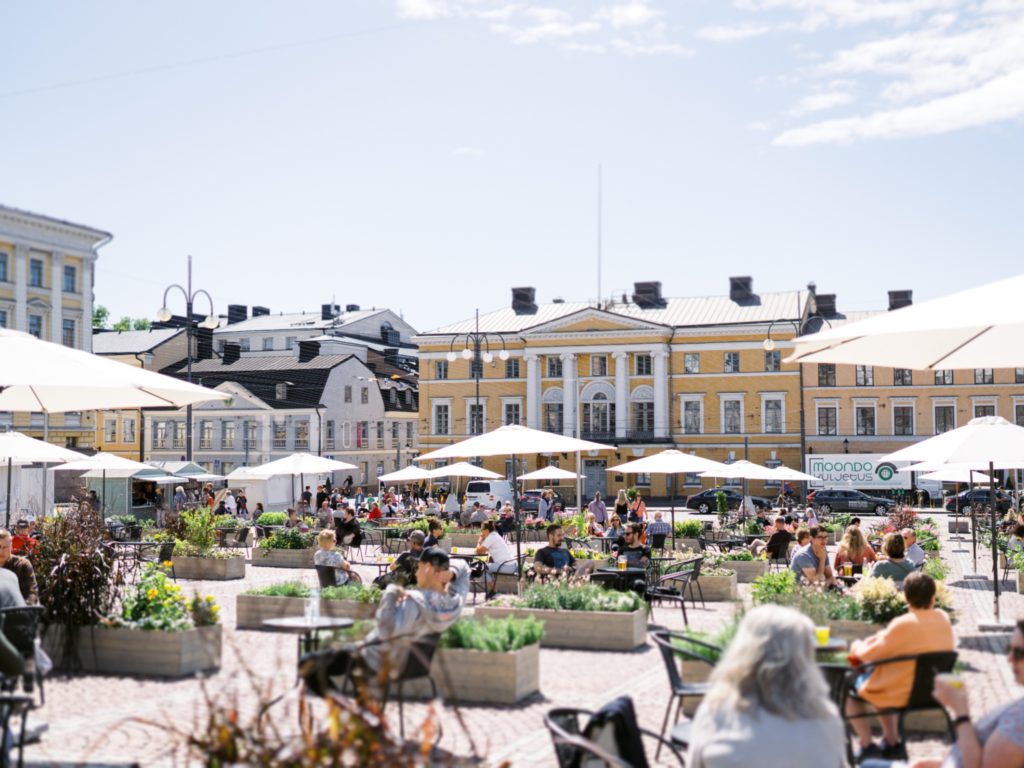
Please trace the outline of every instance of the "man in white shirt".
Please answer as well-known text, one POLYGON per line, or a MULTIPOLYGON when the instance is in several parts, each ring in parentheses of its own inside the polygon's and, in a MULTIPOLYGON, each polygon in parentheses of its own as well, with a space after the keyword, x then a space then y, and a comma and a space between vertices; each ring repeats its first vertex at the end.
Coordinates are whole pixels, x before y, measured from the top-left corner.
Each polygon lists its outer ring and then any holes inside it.
POLYGON ((488 520, 482 524, 481 534, 476 549, 477 554, 490 556, 490 560, 487 564, 487 574, 486 579, 487 591, 486 598, 494 597, 496 587, 496 573, 516 574, 516 564, 514 556, 505 540, 497 531, 494 521, 488 520))
POLYGON ((231 489, 228 489, 224 499, 225 507, 230 515, 236 515, 237 511, 237 505, 236 500, 231 489))
POLYGON ((904 528, 901 533, 905 546, 905 559, 911 562, 916 566, 920 566, 924 561, 926 557, 924 550, 917 542, 916 534, 914 530, 910 528, 904 528))

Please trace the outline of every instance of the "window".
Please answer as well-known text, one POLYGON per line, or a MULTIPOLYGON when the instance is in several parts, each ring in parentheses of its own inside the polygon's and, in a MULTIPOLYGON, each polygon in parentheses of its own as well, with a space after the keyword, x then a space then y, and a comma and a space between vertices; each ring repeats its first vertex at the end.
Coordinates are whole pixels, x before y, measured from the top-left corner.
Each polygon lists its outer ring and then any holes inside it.
POLYGON ((234 448, 236 431, 236 426, 234 421, 223 421, 221 425, 221 448, 230 450, 234 448))
POLYGON ((8 411, 0 411, 0 426, 11 427, 13 420, 13 416, 12 412, 8 411))
POLYGON ((334 450, 336 445, 335 430, 335 420, 326 420, 324 430, 325 434, 324 436, 325 448, 329 450, 334 450))
POLYGON ((474 402, 469 404, 468 417, 469 415, 469 433, 475 435, 482 434, 484 430, 484 404, 479 404, 474 402))
POLYGON ((701 434, 703 430, 703 425, 702 402, 698 400, 687 400, 683 402, 683 423, 682 425, 684 434, 701 434))
POLYGON ((44 429, 44 415, 41 413, 30 413, 30 427, 34 429, 44 429))
POLYGON ((470 378, 477 379, 484 378, 483 361, 481 356, 474 356, 470 362, 470 378))
POLYGON ((724 400, 722 403, 722 432, 726 434, 741 434, 743 425, 742 418, 742 402, 739 400, 724 400))
POLYGON ((818 364, 818 387, 829 387, 836 386, 836 369, 835 364, 818 364))
POLYGON ((856 386, 873 386, 873 366, 868 366, 858 365, 856 368, 856 386))
POLYGON ((0 328, 8 328, 8 315, 6 310, 0 310, 0 328))
POLYGON ((858 406, 855 408, 856 430, 856 435, 869 436, 876 434, 876 410, 874 406, 858 406))
POLYGON ((1024 383, 1024 368, 1015 368, 1014 379, 1015 383, 1019 384, 1024 383))
POLYGON ((982 368, 980 369, 975 369, 974 374, 975 384, 993 384, 993 369, 989 368, 982 368))
POLYGON ((450 424, 450 408, 448 404, 435 404, 433 415, 433 432, 437 435, 448 435, 450 424))
POLYGON ((200 421, 200 438, 199 445, 200 449, 212 449, 213 439, 213 425, 212 421, 200 421))
POLYGON ((517 358, 511 358, 505 361, 505 378, 520 378, 520 360, 517 358))
POLYGON ((700 354, 695 352, 690 352, 688 353, 684 353, 684 374, 700 374, 700 354))
POLYGON ((258 448, 258 422, 251 420, 247 420, 243 422, 243 440, 244 448, 250 450, 258 448))
POLYGON ((273 337, 266 337, 262 339, 262 347, 263 351, 273 351, 274 347, 273 337))
POLYGON ((934 429, 936 435, 956 428, 955 405, 935 405, 933 410, 934 420, 934 429))
POLYGON ((76 344, 76 323, 74 319, 68 318, 62 318, 62 345, 74 348, 76 344))
POLYGON ((77 271, 74 265, 65 265, 63 268, 63 292, 76 293, 77 291, 77 271))
POLYGON ((238 340, 239 346, 239 352, 250 352, 250 338, 241 338, 238 340))
POLYGON ((283 449, 287 447, 287 423, 283 420, 274 420, 273 427, 272 447, 276 449, 283 449))
POLYGON ((385 428, 385 423, 382 421, 378 421, 376 424, 376 438, 378 446, 383 447, 385 428))
POLYGON ((81 427, 81 411, 68 411, 64 413, 64 427, 81 427))
POLYGON ((115 442, 117 438, 117 422, 115 417, 109 417, 104 419, 104 429, 105 441, 109 443, 115 442))
POLYGON ((344 403, 352 403, 352 394, 353 394, 351 385, 344 385, 344 403))
POLYGON ((563 433, 563 428, 564 424, 563 417, 564 412, 562 403, 543 403, 543 416, 544 430, 548 432, 559 434, 563 433))
POLYGON ((406 423, 406 440, 411 442, 413 440, 414 430, 414 425, 411 421, 406 423))
POLYGON ((43 334, 43 318, 39 315, 29 315, 28 320, 28 333, 41 339, 43 334))
POLYGON ((825 436, 832 435, 837 435, 837 425, 838 407, 829 405, 831 406, 817 406, 817 434, 825 436))
POLYGON ((368 445, 369 423, 365 421, 356 422, 355 432, 356 442, 356 448, 366 448, 368 445))
POLYGON ((912 372, 910 369, 900 368, 893 368, 894 386, 912 386, 912 372))
POLYGON ((157 422, 154 424, 153 443, 153 449, 161 449, 166 447, 167 437, 167 426, 166 422, 157 422))
POLYGON ((546 357, 546 378, 559 378, 563 376, 563 367, 562 360, 560 356, 551 355, 546 357))
POLYGON ((766 372, 779 372, 781 369, 781 352, 778 350, 764 352, 764 368, 766 372))
POLYGON ((724 355, 724 373, 736 373, 740 371, 739 352, 726 352, 724 355))
POLYGON ((434 369, 435 379, 442 380, 448 379, 449 373, 449 364, 447 360, 442 361, 435 361, 434 369))
POLYGON ((996 416, 996 408, 995 404, 983 403, 975 403, 973 409, 975 418, 982 417, 996 416))
POLYGON ((914 406, 893 406, 894 434, 900 436, 910 436, 914 435, 914 406))
POLYGON ((186 438, 186 428, 187 426, 185 422, 174 422, 174 429, 173 448, 181 448, 185 446, 186 438))
POLYGON ((635 376, 652 376, 652 358, 650 354, 641 354, 639 353, 635 355, 635 376))
POLYGON ((295 450, 308 450, 309 446, 309 420, 300 420, 295 423, 295 450))
POLYGON ((1015 421, 1016 426, 1024 426, 1024 404, 1016 403, 1014 407, 1015 421))
POLYGON ((764 432, 767 433, 779 434, 783 433, 783 403, 782 399, 768 399, 764 401, 764 432))
POLYGON ((516 425, 521 424, 521 404, 517 402, 512 403, 505 403, 504 408, 504 425, 516 425))
POLYGON ((361 387, 361 404, 368 404, 369 400, 369 391, 368 387, 361 387))
POLYGON ((653 436, 654 428, 654 403, 651 401, 638 401, 633 403, 633 429, 637 436, 644 437, 653 436))
POLYGON ((291 336, 286 337, 286 350, 293 350, 297 343, 297 337, 291 336))
POLYGON ((275 384, 275 400, 286 400, 288 397, 288 382, 280 382, 275 384))
POLYGON ((392 422, 390 431, 391 435, 392 444, 395 445, 397 444, 400 438, 399 432, 400 428, 400 424, 397 422, 392 422))
POLYGON ((136 421, 134 417, 122 417, 122 442, 127 443, 134 443, 136 439, 136 421))
POLYGON ((43 260, 34 258, 30 259, 29 274, 29 285, 32 287, 43 287, 43 260))
POLYGON ((934 379, 936 385, 953 385, 953 370, 937 370, 933 373, 935 374, 934 379))
POLYGON ((608 401, 607 396, 603 393, 599 392, 593 395, 592 401, 583 403, 582 416, 583 423, 582 428, 584 438, 589 435, 593 438, 600 439, 610 437, 614 434, 614 429, 616 414, 616 405, 608 401))
POLYGON ((9 255, 4 252, 0 252, 0 282, 9 282, 9 255))
POLYGON ((591 377, 604 377, 608 375, 608 359, 606 355, 591 355, 590 360, 591 377))

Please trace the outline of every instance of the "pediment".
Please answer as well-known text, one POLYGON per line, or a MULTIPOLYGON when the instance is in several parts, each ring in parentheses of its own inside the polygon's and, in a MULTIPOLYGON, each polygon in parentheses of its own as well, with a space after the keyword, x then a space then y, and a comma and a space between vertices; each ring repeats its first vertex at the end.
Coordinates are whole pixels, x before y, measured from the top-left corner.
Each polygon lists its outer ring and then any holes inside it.
POLYGON ((661 334, 669 330, 663 325, 642 320, 595 308, 588 308, 532 328, 521 335, 525 337, 545 335, 577 335, 595 333, 634 333, 638 331, 645 331, 661 334))

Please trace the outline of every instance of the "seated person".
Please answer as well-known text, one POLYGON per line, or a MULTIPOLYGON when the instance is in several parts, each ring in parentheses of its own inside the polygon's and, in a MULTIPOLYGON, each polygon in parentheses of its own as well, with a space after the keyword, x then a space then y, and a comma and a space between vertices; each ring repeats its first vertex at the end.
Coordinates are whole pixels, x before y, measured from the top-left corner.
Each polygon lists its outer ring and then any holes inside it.
POLYGON ((671 525, 663 520, 663 513, 659 510, 655 510, 653 514, 654 519, 647 526, 645 532, 648 544, 653 545, 653 537, 663 535, 667 538, 671 535, 672 531, 671 525))
POLYGON ((367 520, 374 521, 384 516, 380 508, 376 502, 374 502, 371 507, 367 515, 367 520))
POLYGON ((917 542, 916 532, 910 527, 902 529, 901 533, 904 543, 905 553, 904 557, 916 567, 922 565, 926 558, 924 550, 917 542))
POLYGON ((776 518, 775 523, 775 530, 767 540, 766 547, 769 557, 777 559, 783 558, 787 556, 790 543, 795 540, 793 534, 787 529, 785 519, 781 516, 776 518))
POLYGON ((415 586, 419 558, 424 550, 426 536, 421 530, 412 530, 408 535, 408 550, 399 554, 395 561, 389 565, 388 572, 384 574, 375 581, 379 586, 385 586, 389 584, 398 584, 402 586, 415 586))
POLYGON ((219 516, 222 515, 229 515, 233 513, 229 510, 226 505, 226 499, 222 498, 218 503, 214 511, 214 514, 219 516))
POLYGON ((332 648, 306 655, 300 661, 300 674, 309 689, 322 696, 334 687, 329 679, 349 674, 364 676, 400 669, 414 641, 428 635, 442 633, 460 618, 469 586, 469 568, 462 560, 450 561, 447 553, 437 547, 424 550, 417 564, 417 588, 408 589, 392 583, 385 589, 376 613, 376 625, 363 643, 332 648))
POLYGON ((347 507, 343 510, 341 519, 337 521, 335 528, 338 540, 343 546, 357 548, 361 546, 362 533, 354 511, 352 508, 347 507))
POLYGON ((15 555, 31 556, 38 545, 38 541, 32 536, 31 522, 28 520, 23 519, 18 521, 15 533, 12 538, 12 550, 15 555))
POLYGON ((444 535, 444 529, 443 525, 439 520, 431 519, 428 523, 428 534, 423 544, 424 548, 432 547, 437 545, 444 535))
POLYGON ((1012 552, 1018 550, 1024 550, 1024 525, 1020 524, 1014 525, 1014 527, 1007 543, 1007 552, 1012 552))
POLYGON ((319 548, 314 556, 314 565, 321 566, 330 566, 338 570, 335 576, 337 585, 342 585, 352 581, 356 582, 360 581, 359 576, 352 570, 350 565, 336 548, 336 536, 334 530, 321 530, 317 538, 319 548))
POLYGON ((622 538, 624 533, 624 529, 622 525, 621 518, 617 515, 613 513, 610 518, 608 527, 604 530, 604 538, 609 540, 613 539, 617 540, 622 538))
POLYGON ((755 520, 760 524, 763 529, 769 527, 770 523, 766 516, 765 509, 761 507, 757 507, 755 514, 755 520))
POLYGON ((486 565, 487 597, 494 597, 497 582, 496 573, 512 574, 516 573, 516 561, 504 538, 496 530, 496 524, 492 521, 488 520, 483 522, 480 537, 476 549, 476 553, 481 555, 486 554, 490 556, 490 560, 486 565))
POLYGON ((650 549, 641 543, 641 523, 626 523, 624 534, 624 546, 614 546, 613 550, 617 555, 627 557, 627 567, 642 568, 646 569, 650 556, 650 549))
POLYGON ((16 577, 21 595, 26 605, 38 605, 38 589, 33 566, 29 559, 12 553, 13 545, 13 538, 10 532, 5 529, 0 529, 0 567, 9 571, 16 577))
POLYGON ((835 566, 838 571, 844 563, 849 563, 859 568, 876 561, 876 554, 865 538, 859 527, 849 525, 846 530, 838 547, 835 558, 835 566))
POLYGON ((896 533, 890 533, 885 535, 882 546, 882 551, 886 559, 881 559, 876 562, 871 572, 872 576, 890 578, 899 584, 915 571, 915 566, 905 559, 904 541, 901 535, 896 533))
POLYGON ((317 515, 320 529, 325 529, 333 527, 334 521, 333 512, 328 501, 324 500, 319 509, 317 515))
POLYGON ((509 535, 515 532, 516 528, 515 519, 515 513, 513 508, 511 502, 506 502, 502 509, 498 522, 498 531, 503 535, 509 535))
POLYGON ((558 575, 571 573, 575 567, 575 560, 571 553, 562 546, 564 542, 564 532, 561 525, 553 523, 546 527, 547 545, 537 550, 534 562, 534 571, 541 576, 558 575))
POLYGON ((290 507, 287 511, 288 516, 284 525, 287 528, 297 528, 303 532, 308 532, 308 527, 303 519, 299 515, 296 509, 290 507))
MULTIPOLYGON (((931 577, 923 573, 912 573, 905 578, 903 592, 909 609, 907 613, 892 620, 885 629, 866 639, 854 641, 850 648, 851 662, 854 666, 896 657, 955 650, 955 639, 950 619, 944 611, 935 608, 936 585, 931 577)), ((915 668, 914 661, 879 666, 868 677, 856 681, 856 698, 847 699, 846 715, 858 715, 870 712, 868 705, 875 710, 900 707, 906 704, 911 692, 915 668)), ((898 724, 896 715, 879 716, 884 742, 877 746, 872 739, 869 718, 858 717, 848 720, 860 741, 860 758, 877 757, 888 759, 906 759, 905 747, 898 740, 898 724)))
POLYGON ((806 585, 814 585, 823 584, 827 586, 834 586, 836 582, 833 572, 829 564, 827 550, 828 532, 816 525, 809 528, 810 543, 796 551, 790 564, 790 568, 796 575, 798 583, 806 585))
POLYGON ((587 513, 586 524, 587 536, 594 537, 599 537, 603 535, 603 530, 601 525, 597 522, 595 513, 591 512, 587 513))
POLYGON ((475 502, 469 520, 469 525, 475 527, 490 519, 490 514, 488 510, 480 505, 478 502, 475 502))

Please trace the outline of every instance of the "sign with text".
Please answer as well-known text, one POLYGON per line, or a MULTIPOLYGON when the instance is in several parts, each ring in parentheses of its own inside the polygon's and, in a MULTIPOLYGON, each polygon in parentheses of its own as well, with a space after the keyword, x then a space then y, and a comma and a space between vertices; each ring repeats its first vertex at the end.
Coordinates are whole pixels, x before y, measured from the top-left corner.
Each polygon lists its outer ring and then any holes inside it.
POLYGON ((911 472, 897 472, 899 466, 904 466, 907 462, 894 463, 881 460, 883 454, 814 454, 806 457, 806 472, 818 478, 817 482, 810 483, 811 487, 866 489, 909 489, 911 485, 911 472))

